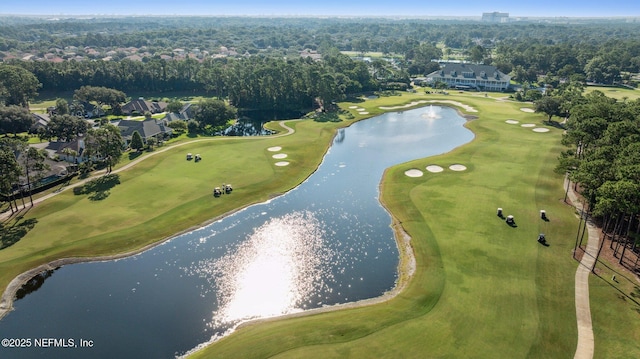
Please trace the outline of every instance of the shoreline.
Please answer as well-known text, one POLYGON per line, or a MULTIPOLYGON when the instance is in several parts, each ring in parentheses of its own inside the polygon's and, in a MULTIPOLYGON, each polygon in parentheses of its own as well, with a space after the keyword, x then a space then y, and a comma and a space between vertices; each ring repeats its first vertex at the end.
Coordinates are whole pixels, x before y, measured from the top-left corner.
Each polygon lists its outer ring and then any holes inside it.
MULTIPOLYGON (((326 306, 265 318, 252 319, 241 322, 224 334, 213 338, 193 348, 179 357, 186 357, 230 335, 240 328, 265 322, 299 317, 347 309, 363 307, 383 303, 392 299, 401 293, 415 273, 416 267, 416 261, 411 242, 412 239, 381 199, 381 204, 389 214, 392 220, 390 224, 394 234, 394 241, 399 252, 399 260, 397 269, 398 277, 392 288, 376 297, 350 302, 326 306)), ((286 192, 272 197, 264 202, 254 203, 223 214, 200 224, 181 231, 169 237, 132 251, 112 255, 92 257, 74 257, 58 259, 21 273, 10 282, 0 298, 0 321, 14 309, 13 305, 17 291, 30 280, 41 273, 68 265, 83 263, 110 261, 132 257, 164 244, 181 235, 208 225, 229 216, 255 205, 267 202, 286 193, 286 192)))
POLYGON ((467 112, 471 112, 475 113, 479 111, 476 109, 468 105, 466 105, 458 101, 450 100, 417 100, 404 105, 394 106, 380 106, 379 108, 383 110, 392 110, 405 109, 425 104, 438 104, 451 105, 465 109, 467 112))
POLYGON ((68 265, 83 263, 111 261, 121 259, 132 257, 164 244, 177 237, 184 234, 198 229, 241 211, 259 203, 253 203, 215 217, 200 224, 192 226, 163 239, 146 245, 140 248, 132 250, 127 252, 110 255, 91 257, 72 257, 57 259, 26 271, 15 277, 6 287, 0 298, 0 321, 13 310, 13 304, 17 291, 30 280, 41 273, 68 265))
MULTIPOLYGON (((12 279, 6 287, 0 297, 0 321, 14 309, 13 304, 18 290, 30 280, 39 274, 46 271, 55 269, 67 265, 82 263, 109 261, 131 257, 135 256, 155 247, 166 243, 176 237, 189 232, 208 225, 256 204, 264 202, 251 203, 237 208, 217 216, 201 223, 191 226, 172 235, 159 240, 136 249, 126 252, 109 255, 90 257, 71 257, 58 259, 45 263, 21 273, 12 279)), ((206 138, 177 144, 152 153, 149 155, 131 162, 124 166, 113 171, 114 174, 123 171, 148 158, 171 149, 195 142, 217 140, 216 138, 206 138)), ((100 176, 104 171, 100 171, 99 173, 72 185, 64 188, 60 192, 55 192, 34 200, 34 206, 47 199, 52 197, 65 190, 79 186, 92 179, 100 176)), ((270 136, 275 138, 290 135, 296 131, 292 128, 287 126, 285 122, 292 121, 300 121, 299 120, 284 120, 278 121, 279 125, 285 129, 286 133, 280 133, 270 136)), ((266 201, 268 201, 287 192, 274 194, 266 201)), ((15 213, 2 213, 0 219, 5 215, 10 218, 15 213)), ((309 174, 310 177, 315 171, 315 170, 309 174)), ((25 210, 24 206, 20 211, 25 210)))
POLYGON ((395 242, 399 252, 398 277, 393 288, 376 297, 338 304, 331 305, 264 318, 249 319, 241 322, 221 335, 212 337, 210 340, 199 344, 195 347, 181 355, 177 358, 186 358, 231 335, 236 331, 244 327, 261 324, 267 322, 283 320, 302 317, 348 309, 359 308, 384 303, 394 298, 402 292, 409 282, 416 270, 416 261, 411 242, 412 239, 404 229, 401 224, 386 208, 387 208, 382 201, 380 201, 383 206, 392 217, 392 222, 390 225, 394 233, 395 242))
MULTIPOLYGON (((183 355, 188 356, 225 337, 242 327, 268 321, 280 320, 346 309, 368 306, 382 303, 393 299, 406 287, 416 270, 416 261, 411 242, 411 238, 384 203, 380 200, 381 204, 390 215, 392 220, 390 225, 394 233, 394 240, 399 251, 398 276, 393 288, 376 297, 346 303, 331 305, 273 317, 254 319, 242 322, 225 334, 200 344, 183 355)), ((38 266, 22 273, 15 277, 6 287, 0 298, 0 321, 13 310, 13 304, 17 291, 32 278, 45 271, 72 264, 108 261, 132 257, 169 241, 176 237, 210 224, 252 206, 263 202, 249 204, 215 217, 202 223, 190 227, 158 241, 128 252, 110 255, 91 257, 73 257, 58 259, 38 266)), ((428 102, 422 101, 398 107, 398 108, 419 107, 426 103, 442 103, 461 106, 471 112, 478 111, 458 102, 433 100, 428 102)), ((279 121, 281 126, 288 132, 272 136, 278 137, 292 134, 295 130, 285 125, 283 121, 279 121)), ((150 156, 146 156, 113 172, 123 171, 150 156)), ((469 121, 478 117, 471 115, 466 115, 458 108, 459 114, 469 121)), ((316 167, 298 186, 308 179, 317 169, 316 167)), ((283 195, 289 191, 282 193, 277 193, 268 200, 283 195)), ((326 146, 323 157, 331 146, 332 141, 326 146)), ((180 143, 179 146, 187 143, 180 143)))

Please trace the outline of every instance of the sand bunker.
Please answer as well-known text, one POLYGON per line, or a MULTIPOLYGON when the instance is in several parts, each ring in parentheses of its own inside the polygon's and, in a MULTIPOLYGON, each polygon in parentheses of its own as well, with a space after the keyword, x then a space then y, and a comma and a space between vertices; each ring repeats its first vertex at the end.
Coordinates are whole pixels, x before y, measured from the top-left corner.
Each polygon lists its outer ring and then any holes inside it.
POLYGON ((275 152, 279 151, 283 148, 279 146, 275 146, 273 147, 268 148, 268 151, 275 152))
POLYGON ((409 177, 419 177, 423 176, 423 172, 421 170, 415 169, 411 169, 406 171, 405 170, 405 175, 409 177))
POLYGON ((392 106, 390 107, 386 106, 382 106, 378 108, 385 110, 392 110, 406 108, 415 106, 420 104, 431 103, 438 103, 451 104, 462 108, 469 112, 478 112, 475 108, 461 103, 457 101, 447 100, 418 100, 405 105, 399 106, 392 106))
POLYGON ((430 172, 435 173, 443 172, 444 170, 441 166, 435 165, 430 165, 426 167, 426 170, 430 172))
POLYGON ((533 131, 536 132, 541 133, 547 132, 551 131, 547 128, 543 128, 541 127, 539 128, 534 128, 533 131))
POLYGON ((511 120, 511 119, 509 120, 504 121, 508 124, 517 124, 520 122, 516 120, 511 120))
POLYGON ((276 154, 272 156, 275 159, 282 159, 287 158, 288 155, 283 153, 279 154, 276 154))
POLYGON ((354 106, 349 106, 349 109, 356 109, 360 106, 352 105, 354 106))
POLYGON ((464 171, 468 168, 466 166, 459 164, 454 164, 450 166, 449 165, 449 169, 455 171, 464 171))
POLYGON ((281 162, 276 162, 275 164, 276 166, 280 166, 280 167, 289 165, 289 162, 285 161, 279 161, 281 162))
POLYGON ((366 111, 365 111, 360 111, 359 114, 362 115, 366 115, 370 113, 366 111))
POLYGON ((533 127, 537 126, 535 124, 527 123, 528 124, 523 124, 520 126, 527 128, 533 127))
POLYGON ((533 113, 535 112, 534 109, 528 108, 522 108, 520 109, 522 112, 533 113))

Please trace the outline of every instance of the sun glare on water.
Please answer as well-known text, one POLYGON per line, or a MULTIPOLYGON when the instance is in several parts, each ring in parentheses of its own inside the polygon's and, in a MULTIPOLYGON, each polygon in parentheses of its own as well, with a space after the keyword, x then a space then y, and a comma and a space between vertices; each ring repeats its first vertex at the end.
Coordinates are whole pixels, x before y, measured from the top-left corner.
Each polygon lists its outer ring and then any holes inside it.
POLYGON ((325 281, 331 277, 327 261, 331 254, 323 242, 323 232, 319 223, 310 212, 298 212, 271 219, 253 232, 236 250, 213 262, 212 266, 219 299, 219 308, 214 314, 214 323, 231 323, 254 318, 262 318, 286 314, 303 310, 311 298, 317 295, 326 285, 325 281))

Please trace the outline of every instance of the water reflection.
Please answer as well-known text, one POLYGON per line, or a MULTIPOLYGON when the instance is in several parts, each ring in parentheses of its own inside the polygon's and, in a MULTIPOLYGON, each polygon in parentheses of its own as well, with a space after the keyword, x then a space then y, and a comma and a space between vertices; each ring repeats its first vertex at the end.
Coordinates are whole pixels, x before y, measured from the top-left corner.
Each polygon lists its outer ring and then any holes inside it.
POLYGON ((284 195, 262 204, 252 206, 211 224, 181 235, 137 256, 115 261, 79 264, 60 268, 36 293, 14 303, 15 309, 0 322, 0 337, 34 337, 89 338, 101 344, 85 351, 68 351, 8 350, 3 356, 26 358, 57 357, 71 358, 106 357, 166 358, 179 354, 226 334, 240 322, 257 317, 266 317, 375 297, 393 288, 397 278, 398 251, 391 232, 389 215, 378 202, 378 185, 384 169, 401 162, 445 152, 472 139, 472 134, 461 126, 465 122, 454 110, 438 108, 441 119, 425 119, 425 108, 396 113, 390 113, 354 124, 338 133, 321 166, 300 186, 284 195))
POLYGON ((271 219, 251 233, 246 240, 235 249, 218 259, 199 263, 193 270, 207 277, 218 293, 219 309, 215 311, 213 319, 214 327, 254 318, 275 316, 302 310, 307 306, 306 301, 326 287, 325 281, 331 278, 330 265, 331 250, 325 245, 324 233, 318 221, 310 211, 291 213, 281 217, 271 219))
POLYGON ((58 268, 54 268, 56 269, 47 270, 40 273, 36 275, 19 288, 16 293, 15 298, 17 300, 21 299, 30 294, 37 291, 44 284, 45 280, 51 276, 58 268))
POLYGON ((262 136, 274 134, 274 131, 269 130, 264 128, 265 122, 243 118, 244 119, 239 119, 236 123, 222 131, 219 135, 232 136, 262 136))

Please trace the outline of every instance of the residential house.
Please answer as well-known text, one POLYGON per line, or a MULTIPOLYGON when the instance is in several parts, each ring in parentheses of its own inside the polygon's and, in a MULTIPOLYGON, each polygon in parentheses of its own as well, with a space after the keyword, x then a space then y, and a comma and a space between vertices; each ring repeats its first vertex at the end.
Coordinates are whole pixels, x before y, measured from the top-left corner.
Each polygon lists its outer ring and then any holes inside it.
POLYGON ((125 147, 129 147, 133 133, 137 131, 141 136, 145 145, 148 139, 153 137, 160 141, 171 136, 173 132, 171 128, 167 126, 165 120, 149 119, 144 121, 130 120, 121 120, 118 124, 118 128, 120 129, 122 137, 125 142, 125 147))
POLYGON ((317 52, 317 51, 309 49, 306 49, 300 52, 300 56, 303 58, 310 58, 315 61, 318 61, 322 59, 322 55, 317 52))
POLYGON ((130 60, 132 61, 141 62, 143 61, 143 59, 140 55, 136 54, 132 54, 134 55, 130 55, 124 58, 130 60))
POLYGON ((75 100, 70 106, 72 114, 78 117, 91 118, 95 118, 104 116, 106 112, 99 107, 92 104, 88 102, 83 102, 75 103, 75 100))
POLYGON ((154 102, 145 100, 142 98, 136 99, 138 100, 133 100, 122 106, 122 113, 127 115, 136 114, 143 114, 147 112, 153 113, 157 113, 164 112, 168 103, 162 102, 154 102))
POLYGON ((427 81, 430 83, 442 82, 446 84, 451 88, 464 89, 474 89, 482 91, 504 91, 509 88, 511 78, 493 66, 463 63, 445 63, 442 68, 427 75, 427 81))
POLYGON ((178 113, 167 113, 165 117, 161 119, 167 123, 173 121, 179 120, 188 121, 194 118, 197 105, 190 103, 186 103, 180 110, 178 113))
MULTIPOLYGON (((49 143, 43 143, 39 144, 29 145, 38 149, 45 149, 49 157, 44 159, 44 163, 48 168, 39 173, 39 181, 32 177, 29 181, 23 173, 19 178, 19 189, 26 192, 29 188, 29 183, 32 189, 39 187, 58 179, 68 176, 73 170, 73 165, 58 161, 55 156, 52 156, 53 151, 48 147, 49 143)), ((24 162, 24 152, 17 155, 16 161, 24 162)))
MULTIPOLYGON (((86 153, 86 137, 80 136, 68 142, 54 141, 49 143, 45 149, 50 153, 50 157, 55 158, 71 163, 77 164, 87 160, 86 153)), ((97 158, 91 158, 94 160, 97 158)))
POLYGON ((45 114, 35 113, 31 113, 34 118, 34 122, 29 132, 33 133, 37 133, 40 128, 45 129, 50 121, 50 119, 49 115, 45 114))

